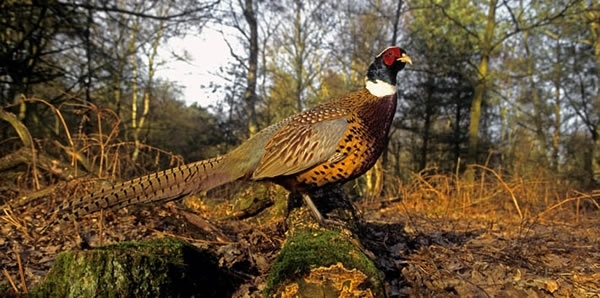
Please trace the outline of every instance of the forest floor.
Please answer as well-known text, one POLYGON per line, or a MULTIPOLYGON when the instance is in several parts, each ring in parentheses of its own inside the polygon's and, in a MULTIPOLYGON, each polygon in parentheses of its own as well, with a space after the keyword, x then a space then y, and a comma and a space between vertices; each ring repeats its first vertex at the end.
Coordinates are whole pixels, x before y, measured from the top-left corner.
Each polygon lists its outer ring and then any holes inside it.
MULTIPOLYGON (((451 204, 447 201, 407 195, 389 200, 371 199, 356 202, 364 220, 363 235, 360 240, 376 257, 375 261, 384 275, 389 297, 600 297, 600 213, 597 203, 582 204, 580 200, 559 201, 537 212, 529 212, 525 206, 517 213, 509 198, 500 197, 485 204, 451 204)), ((75 181, 58 185, 46 199, 30 199, 26 203, 11 201, 11 208, 4 204, 0 232, 0 296, 26 292, 43 280, 58 253, 62 251, 123 241, 164 237, 168 236, 181 238, 193 244, 212 247, 222 257, 221 261, 245 280, 234 297, 259 297, 270 265, 284 242, 285 230, 282 217, 269 220, 220 220, 208 211, 190 211, 178 202, 161 205, 133 207, 86 216, 75 228, 72 223, 54 227, 41 234, 37 231, 47 223, 49 216, 61 199, 84 193, 85 183, 75 181)))

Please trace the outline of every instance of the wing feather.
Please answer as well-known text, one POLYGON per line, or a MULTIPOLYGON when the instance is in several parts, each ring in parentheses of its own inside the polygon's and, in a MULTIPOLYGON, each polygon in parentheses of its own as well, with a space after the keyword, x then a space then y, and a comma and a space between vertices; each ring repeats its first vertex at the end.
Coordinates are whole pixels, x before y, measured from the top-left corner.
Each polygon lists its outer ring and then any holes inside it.
POLYGON ((326 161, 336 154, 337 147, 345 133, 348 126, 347 118, 343 117, 330 120, 326 120, 314 123, 302 123, 292 122, 282 128, 272 136, 265 146, 265 151, 256 169, 253 174, 253 179, 269 178, 284 175, 289 175, 297 173, 310 168, 318 164, 326 161))

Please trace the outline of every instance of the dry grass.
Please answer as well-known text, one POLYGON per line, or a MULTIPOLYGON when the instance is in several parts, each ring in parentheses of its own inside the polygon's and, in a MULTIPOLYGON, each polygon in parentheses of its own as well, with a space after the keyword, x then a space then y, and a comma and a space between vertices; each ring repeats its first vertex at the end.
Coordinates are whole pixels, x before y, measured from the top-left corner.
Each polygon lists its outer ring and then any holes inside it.
POLYGON ((6 165, 0 163, 0 171, 11 171, 10 177, 19 177, 14 181, 7 181, 0 189, 0 199, 3 195, 12 206, 26 204, 33 200, 40 199, 48 195, 50 188, 56 186, 56 178, 63 181, 71 181, 76 178, 90 175, 113 180, 125 179, 163 168, 177 166, 183 164, 182 157, 155 147, 119 139, 119 129, 122 125, 118 116, 114 111, 100 107, 88 102, 84 103, 76 99, 57 107, 40 98, 23 98, 14 105, 25 103, 47 106, 53 118, 45 122, 54 123, 53 129, 54 139, 46 138, 34 139, 28 128, 13 115, 14 120, 11 124, 18 137, 10 138, 0 141, 3 149, 9 151, 0 152, 6 165), (139 160, 132 160, 129 154, 134 146, 139 146, 141 152, 139 160), (69 128, 66 119, 80 124, 69 128), (14 200, 15 195, 20 199, 14 200), (20 163, 22 166, 14 167, 20 163))
POLYGON ((458 175, 437 174, 435 169, 426 169, 419 173, 414 173, 408 182, 403 182, 396 180, 395 187, 391 193, 391 197, 401 199, 403 211, 408 214, 423 213, 451 216, 470 215, 478 214, 491 217, 495 214, 506 216, 522 221, 537 219, 550 219, 555 216, 566 217, 576 223, 580 220, 582 210, 593 211, 599 211, 600 192, 583 192, 573 189, 569 185, 557 178, 549 177, 540 177, 530 178, 505 176, 490 168, 480 165, 472 165, 479 171, 479 176, 473 181, 469 181, 458 175))
POLYGON ((396 183, 395 192, 383 203, 370 201, 359 204, 366 220, 388 228, 384 238, 377 240, 394 249, 390 255, 398 255, 390 261, 401 265, 388 270, 399 269, 400 279, 390 281, 391 287, 396 294, 415 296, 470 297, 600 297, 600 205, 600 191, 583 192, 575 190, 558 178, 540 176, 533 178, 504 176, 487 167, 477 166, 479 174, 473 182, 456 175, 437 174, 433 168, 413 175, 409 181, 396 183))

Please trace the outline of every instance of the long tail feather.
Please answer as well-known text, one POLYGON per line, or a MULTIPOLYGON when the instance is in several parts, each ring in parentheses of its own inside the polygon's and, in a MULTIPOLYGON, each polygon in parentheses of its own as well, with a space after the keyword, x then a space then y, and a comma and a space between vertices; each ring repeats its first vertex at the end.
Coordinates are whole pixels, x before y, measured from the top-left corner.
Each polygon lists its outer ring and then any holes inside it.
POLYGON ((57 221, 61 222, 74 220, 84 215, 108 208, 121 208, 132 204, 174 200, 188 194, 195 193, 208 190, 222 184, 238 179, 238 175, 232 175, 223 171, 221 164, 224 160, 223 156, 215 158, 197 162, 140 177, 98 190, 78 199, 67 202, 57 211, 59 215, 57 221))

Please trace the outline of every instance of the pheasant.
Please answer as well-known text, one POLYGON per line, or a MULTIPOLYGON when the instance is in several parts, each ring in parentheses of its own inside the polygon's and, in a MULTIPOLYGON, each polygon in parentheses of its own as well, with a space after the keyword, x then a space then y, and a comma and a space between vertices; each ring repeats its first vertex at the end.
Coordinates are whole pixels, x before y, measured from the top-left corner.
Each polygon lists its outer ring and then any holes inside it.
POLYGON ((397 106, 396 91, 397 75, 411 60, 403 49, 394 46, 384 49, 370 65, 365 80, 365 88, 322 104, 267 127, 227 154, 162 171, 104 188, 63 205, 58 212, 63 214, 56 218, 58 222, 73 220, 87 214, 107 208, 120 208, 131 204, 173 200, 192 193, 203 192, 223 184, 237 180, 271 181, 284 187, 293 194, 300 194, 316 219, 323 224, 323 218, 309 196, 310 191, 330 184, 346 182, 361 175, 372 167, 386 146, 389 131, 397 106))

